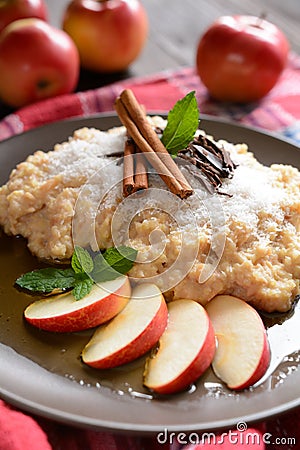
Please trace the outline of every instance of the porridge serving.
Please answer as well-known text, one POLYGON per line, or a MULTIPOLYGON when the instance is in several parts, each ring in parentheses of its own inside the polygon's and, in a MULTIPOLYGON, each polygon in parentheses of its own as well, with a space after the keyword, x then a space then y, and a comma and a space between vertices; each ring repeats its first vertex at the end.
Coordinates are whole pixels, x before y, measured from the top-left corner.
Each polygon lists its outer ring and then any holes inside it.
MULTIPOLYGON (((150 170, 148 190, 125 199, 122 192, 123 167, 122 158, 113 155, 122 154, 127 137, 125 127, 117 127, 106 132, 95 129, 83 128, 75 131, 68 141, 57 145, 49 152, 37 151, 14 169, 7 183, 0 188, 0 223, 6 233, 26 237, 30 251, 39 258, 61 262, 69 261, 74 249, 74 242, 82 247, 89 247, 93 250, 104 249, 119 244, 129 244, 138 251, 138 259, 128 275, 136 279, 156 279, 159 286, 160 275, 169 272, 168 285, 165 293, 167 300, 183 298, 193 299, 204 305, 218 294, 234 295, 265 311, 287 311, 300 290, 300 172, 294 167, 276 164, 268 168, 258 162, 245 144, 233 144, 223 141, 215 142, 228 150, 236 166, 233 177, 222 181, 222 193, 210 193, 202 182, 183 163, 181 170, 193 188, 193 194, 184 199, 175 198, 157 174, 150 170), (184 253, 184 263, 176 267, 176 262, 184 253)), ((147 118, 153 126, 163 130, 167 122, 160 117, 147 118)))

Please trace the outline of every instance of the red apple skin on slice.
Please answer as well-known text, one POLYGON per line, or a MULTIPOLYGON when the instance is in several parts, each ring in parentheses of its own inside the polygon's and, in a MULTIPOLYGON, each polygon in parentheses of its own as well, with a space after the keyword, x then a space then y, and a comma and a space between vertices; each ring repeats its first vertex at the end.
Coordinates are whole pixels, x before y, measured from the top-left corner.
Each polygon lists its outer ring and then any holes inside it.
POLYGON ((133 290, 131 298, 125 308, 114 318, 109 323, 98 328, 89 342, 82 352, 82 361, 93 368, 106 369, 122 365, 131 362, 146 353, 156 344, 167 325, 168 315, 167 305, 164 298, 159 289, 156 285, 146 283, 138 286, 133 290))
POLYGON ((27 321, 34 326, 47 331, 56 332, 75 332, 95 327, 109 320, 116 315, 125 307, 129 300, 131 293, 131 288, 129 280, 127 276, 121 276, 114 280, 108 281, 101 284, 94 284, 90 293, 80 300, 76 301, 72 293, 67 293, 53 296, 34 302, 27 307, 24 312, 24 316, 27 321))
POLYGON ((256 310, 250 305, 239 298, 228 295, 218 295, 207 304, 206 308, 214 327, 217 340, 217 349, 212 365, 214 372, 230 389, 237 390, 241 390, 249 387, 257 382, 265 374, 270 362, 270 350, 266 332, 263 322, 256 310))
POLYGON ((209 367, 213 359, 215 351, 215 336, 212 324, 205 310, 200 304, 193 300, 185 299, 179 299, 168 304, 169 316, 168 325, 159 342, 159 347, 156 354, 148 358, 145 369, 144 376, 144 385, 153 391, 159 394, 172 394, 186 389, 202 375, 209 367))

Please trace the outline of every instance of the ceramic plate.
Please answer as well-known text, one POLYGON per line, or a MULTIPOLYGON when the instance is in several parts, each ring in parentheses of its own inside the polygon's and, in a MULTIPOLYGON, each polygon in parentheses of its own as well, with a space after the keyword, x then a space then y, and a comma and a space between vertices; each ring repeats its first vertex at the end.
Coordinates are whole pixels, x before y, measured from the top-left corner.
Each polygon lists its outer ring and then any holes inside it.
MULTIPOLYGON (((84 367, 80 360, 80 351, 92 332, 57 335, 34 329, 24 322, 22 312, 31 299, 14 288, 14 281, 19 274, 37 267, 39 263, 27 251, 25 242, 20 238, 10 238, 1 233, 0 238, 0 270, 1 276, 0 299, 0 389, 1 397, 27 411, 70 424, 102 429, 154 434, 164 430, 182 432, 213 430, 235 426, 241 420, 250 423, 290 410, 300 404, 300 387, 299 352, 288 356, 273 376, 256 388, 238 393, 228 391, 209 371, 187 392, 165 398, 152 398, 142 385, 141 377, 144 361, 143 357, 130 365, 108 371, 99 371, 84 367)), ((115 116, 100 115, 82 119, 74 119, 51 124, 22 134, 0 143, 0 184, 5 183, 12 168, 36 149, 50 150, 55 143, 65 141, 77 127, 90 126, 106 129, 120 123, 115 116)), ((246 142, 259 160, 266 164, 282 162, 300 167, 299 148, 270 134, 204 116, 200 125, 216 138, 223 138, 233 142, 246 142)))

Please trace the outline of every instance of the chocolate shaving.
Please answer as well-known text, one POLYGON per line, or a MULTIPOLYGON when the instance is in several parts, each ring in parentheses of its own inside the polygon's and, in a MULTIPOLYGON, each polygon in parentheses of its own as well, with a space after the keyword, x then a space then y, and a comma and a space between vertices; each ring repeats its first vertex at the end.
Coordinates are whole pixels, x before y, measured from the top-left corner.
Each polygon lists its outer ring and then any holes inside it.
MULTIPOLYGON (((200 181, 209 193, 212 194, 215 192, 215 188, 214 187, 207 177, 204 176, 197 168, 190 165, 188 165, 184 167, 190 172, 193 177, 200 181)), ((180 156, 185 160, 184 155, 180 156)))
MULTIPOLYGON (((202 171, 200 176, 199 172, 197 178, 201 180, 210 193, 215 191, 223 195, 229 195, 219 190, 222 185, 222 178, 232 178, 233 176, 234 170, 237 166, 231 159, 229 152, 221 145, 218 145, 203 135, 199 135, 184 149, 178 153, 178 157, 185 159, 202 171), (210 183, 210 189, 208 187, 210 183)), ((195 176, 195 171, 191 171, 195 176)))

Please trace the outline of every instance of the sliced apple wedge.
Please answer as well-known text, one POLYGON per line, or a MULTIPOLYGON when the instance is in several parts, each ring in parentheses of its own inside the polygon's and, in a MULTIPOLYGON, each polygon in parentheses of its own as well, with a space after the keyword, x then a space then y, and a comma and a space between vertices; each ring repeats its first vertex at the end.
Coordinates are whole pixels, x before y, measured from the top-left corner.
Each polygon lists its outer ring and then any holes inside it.
POLYGON ((227 295, 218 295, 207 304, 206 308, 214 327, 217 340, 217 349, 212 365, 215 374, 232 389, 237 390, 244 389, 252 385, 262 377, 267 369, 270 361, 270 351, 265 328, 260 316, 254 308, 241 299, 227 295))
POLYGON ((160 394, 171 394, 185 389, 193 382, 198 379, 211 364, 215 351, 215 337, 213 328, 210 320, 204 308, 195 301, 186 299, 181 299, 168 303, 169 316, 168 325, 159 342, 159 347, 156 354, 148 358, 145 369, 144 376, 144 385, 150 389, 160 394))
POLYGON ((148 351, 156 344, 167 325, 168 312, 165 300, 158 287, 153 284, 141 284, 133 290, 131 298, 125 308, 114 318, 109 323, 98 328, 89 342, 82 352, 82 360, 90 366, 103 369, 115 367, 130 362, 144 354, 148 351))
POLYGON ((34 302, 27 307, 24 312, 25 319, 31 324, 41 329, 54 332, 71 332, 83 330, 97 326, 109 320, 120 312, 127 305, 131 292, 131 287, 127 276, 121 276, 116 279, 98 284, 94 284, 90 293, 77 302, 71 293, 67 293, 53 296, 34 302))

